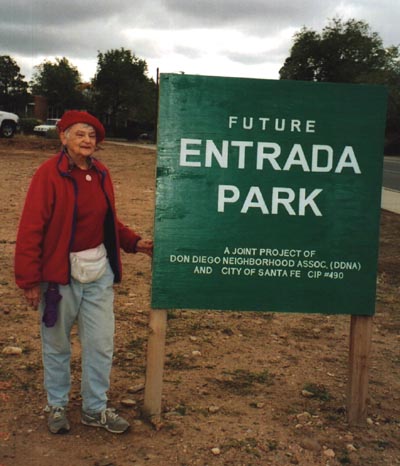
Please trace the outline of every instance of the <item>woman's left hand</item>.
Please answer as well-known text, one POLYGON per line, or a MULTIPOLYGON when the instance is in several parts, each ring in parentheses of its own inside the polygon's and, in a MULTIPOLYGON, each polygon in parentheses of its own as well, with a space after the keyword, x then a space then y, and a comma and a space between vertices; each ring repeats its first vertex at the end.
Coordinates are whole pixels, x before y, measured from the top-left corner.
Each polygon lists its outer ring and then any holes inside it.
POLYGON ((148 239, 142 239, 138 241, 136 245, 136 251, 139 252, 146 254, 151 257, 152 257, 153 253, 153 241, 148 239))
POLYGON ((37 310, 41 297, 41 291, 40 286, 36 286, 29 289, 23 289, 26 299, 31 307, 33 307, 33 309, 37 310))

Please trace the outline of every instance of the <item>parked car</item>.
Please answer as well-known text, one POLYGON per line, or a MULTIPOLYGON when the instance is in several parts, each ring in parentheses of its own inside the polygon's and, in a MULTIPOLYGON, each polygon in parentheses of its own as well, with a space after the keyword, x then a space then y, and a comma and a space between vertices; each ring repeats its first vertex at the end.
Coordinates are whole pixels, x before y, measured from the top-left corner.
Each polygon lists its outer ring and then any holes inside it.
POLYGON ((51 130, 55 130, 57 122, 61 120, 59 119, 47 119, 44 124, 39 125, 34 127, 33 130, 35 134, 45 136, 48 131, 51 130))
POLYGON ((11 138, 19 127, 19 118, 16 114, 3 111, 0 111, 0 136, 7 138, 11 138))

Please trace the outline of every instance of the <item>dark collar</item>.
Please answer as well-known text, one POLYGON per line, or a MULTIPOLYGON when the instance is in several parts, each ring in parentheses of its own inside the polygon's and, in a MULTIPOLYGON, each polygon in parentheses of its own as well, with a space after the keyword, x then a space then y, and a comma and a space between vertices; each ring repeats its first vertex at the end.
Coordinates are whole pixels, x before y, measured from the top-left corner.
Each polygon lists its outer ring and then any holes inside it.
MULTIPOLYGON (((68 153, 67 149, 64 146, 63 151, 66 155, 68 160, 68 171, 72 171, 73 167, 74 168, 78 166, 76 164, 68 153)), ((92 157, 87 157, 86 160, 88 168, 89 169, 93 168, 93 161, 92 157)))

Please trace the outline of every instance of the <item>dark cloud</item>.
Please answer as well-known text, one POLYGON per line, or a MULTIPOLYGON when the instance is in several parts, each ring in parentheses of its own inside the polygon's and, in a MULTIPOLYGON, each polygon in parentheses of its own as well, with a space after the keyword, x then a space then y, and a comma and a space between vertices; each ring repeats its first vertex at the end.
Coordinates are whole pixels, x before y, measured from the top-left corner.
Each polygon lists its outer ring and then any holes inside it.
POLYGON ((275 51, 266 50, 265 52, 251 53, 252 52, 246 53, 227 50, 224 52, 224 56, 228 58, 234 62, 239 63, 245 65, 257 65, 267 63, 277 63, 282 65, 286 57, 287 53, 287 48, 282 48, 279 50, 273 50, 275 51))
POLYGON ((165 0, 168 12, 174 16, 183 27, 233 27, 243 31, 261 34, 267 34, 280 28, 292 26, 296 24, 302 25, 307 19, 316 15, 323 18, 332 11, 333 7, 338 3, 334 0, 326 0, 322 2, 315 0, 294 1, 290 0, 250 0, 246 1, 240 0, 225 0, 221 1, 205 0, 194 2, 182 0, 165 0))
POLYGON ((205 55, 206 51, 200 51, 200 50, 193 47, 190 47, 182 45, 178 45, 174 47, 174 52, 176 53, 184 56, 193 59, 199 58, 205 55))
POLYGON ((107 18, 120 16, 121 10, 131 3, 125 0, 115 0, 111 1, 99 0, 70 0, 67 2, 63 2, 51 0, 12 0, 7 7, 3 9, 0 19, 0 23, 6 24, 11 23, 28 26, 32 24, 38 27, 46 27, 50 25, 63 27, 68 26, 83 25, 87 22, 91 22, 95 19, 100 20, 106 20, 107 18))

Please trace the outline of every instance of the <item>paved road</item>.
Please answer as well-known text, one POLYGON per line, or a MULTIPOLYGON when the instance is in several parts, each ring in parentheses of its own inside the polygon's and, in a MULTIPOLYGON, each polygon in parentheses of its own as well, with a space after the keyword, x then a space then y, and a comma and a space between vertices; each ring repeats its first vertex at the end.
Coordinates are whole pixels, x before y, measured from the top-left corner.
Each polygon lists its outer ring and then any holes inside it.
POLYGON ((383 180, 383 187, 396 190, 400 192, 400 157, 384 157, 383 180))

